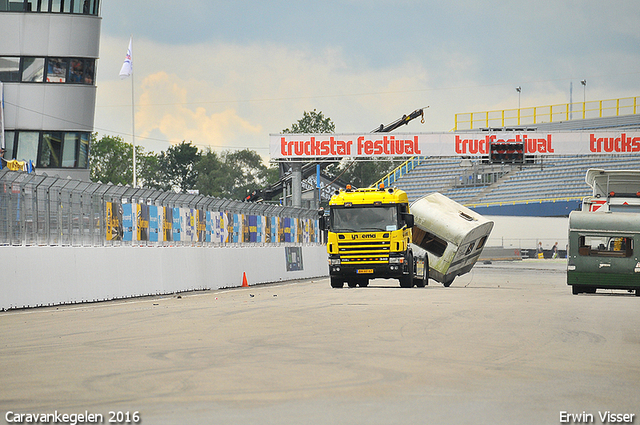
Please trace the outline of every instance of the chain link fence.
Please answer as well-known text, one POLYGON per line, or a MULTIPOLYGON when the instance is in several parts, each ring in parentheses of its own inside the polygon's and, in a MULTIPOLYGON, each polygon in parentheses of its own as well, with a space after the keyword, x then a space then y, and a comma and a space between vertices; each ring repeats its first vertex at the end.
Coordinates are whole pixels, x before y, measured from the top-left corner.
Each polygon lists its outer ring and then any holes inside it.
POLYGON ((212 246, 251 244, 320 244, 317 212, 313 210, 262 203, 249 203, 205 196, 66 179, 39 174, 11 171, 5 168, 0 171, 0 245, 27 246, 212 246))

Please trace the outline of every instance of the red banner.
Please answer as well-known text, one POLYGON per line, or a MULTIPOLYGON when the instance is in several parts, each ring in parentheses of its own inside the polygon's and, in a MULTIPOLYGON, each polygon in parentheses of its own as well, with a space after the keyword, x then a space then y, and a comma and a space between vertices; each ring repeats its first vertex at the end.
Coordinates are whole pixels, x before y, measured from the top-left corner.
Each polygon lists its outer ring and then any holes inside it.
POLYGON ((347 134, 270 134, 270 154, 272 159, 295 159, 349 157, 400 157, 423 156, 478 156, 489 155, 491 143, 522 143, 526 154, 535 155, 566 155, 627 153, 640 153, 640 131, 603 132, 572 131, 568 132, 541 133, 535 132, 455 133, 396 133, 392 135, 387 133, 347 134))

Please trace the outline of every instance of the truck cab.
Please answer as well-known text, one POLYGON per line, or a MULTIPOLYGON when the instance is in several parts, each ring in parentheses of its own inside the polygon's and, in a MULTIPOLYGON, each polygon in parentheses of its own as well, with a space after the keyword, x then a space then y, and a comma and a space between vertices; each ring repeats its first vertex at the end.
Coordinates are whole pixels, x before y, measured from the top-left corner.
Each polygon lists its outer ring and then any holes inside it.
POLYGON ((412 237, 413 217, 410 213, 408 198, 404 191, 393 188, 369 188, 355 189, 348 185, 346 190, 337 191, 332 197, 329 205, 330 211, 326 225, 328 229, 327 238, 327 247, 331 285, 335 288, 343 287, 345 282, 351 287, 359 286, 366 287, 372 278, 388 278, 399 279, 402 286, 413 286, 414 260, 410 246, 412 237))

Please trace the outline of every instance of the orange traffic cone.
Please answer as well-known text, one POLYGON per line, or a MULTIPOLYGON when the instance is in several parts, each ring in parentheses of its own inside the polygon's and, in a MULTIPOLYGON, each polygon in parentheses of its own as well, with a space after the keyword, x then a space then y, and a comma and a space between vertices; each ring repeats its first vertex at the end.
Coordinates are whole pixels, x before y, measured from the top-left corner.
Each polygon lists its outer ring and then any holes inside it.
POLYGON ((242 288, 243 287, 247 287, 249 286, 247 280, 246 276, 246 272, 243 272, 242 288))

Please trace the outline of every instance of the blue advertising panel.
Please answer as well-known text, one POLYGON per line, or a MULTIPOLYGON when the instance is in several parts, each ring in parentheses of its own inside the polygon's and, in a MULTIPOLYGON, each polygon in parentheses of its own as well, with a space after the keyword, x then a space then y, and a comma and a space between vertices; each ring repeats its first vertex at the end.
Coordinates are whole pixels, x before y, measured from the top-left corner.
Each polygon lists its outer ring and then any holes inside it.
POLYGON ((181 221, 180 208, 173 208, 173 230, 172 228, 173 241, 181 241, 181 221))
POLYGON ((212 218, 212 212, 208 211, 206 211, 205 220, 206 220, 205 227, 205 242, 212 242, 213 225, 212 218))
POLYGON ((127 203, 122 205, 123 217, 122 215, 123 231, 123 241, 132 241, 133 239, 134 225, 133 227, 134 221, 134 213, 132 204, 127 203))
POLYGON ((258 217, 254 215, 249 215, 248 217, 249 231, 249 242, 257 242, 257 219, 258 217))
POLYGON ((284 242, 291 242, 293 241, 292 237, 291 218, 285 216, 284 221, 284 242))
POLYGON ((149 205, 149 241, 154 242, 158 242, 159 229, 158 222, 158 207, 154 205, 149 205))
POLYGON ((237 243, 239 242, 240 234, 240 218, 238 214, 233 214, 233 237, 232 241, 233 243, 237 243))

